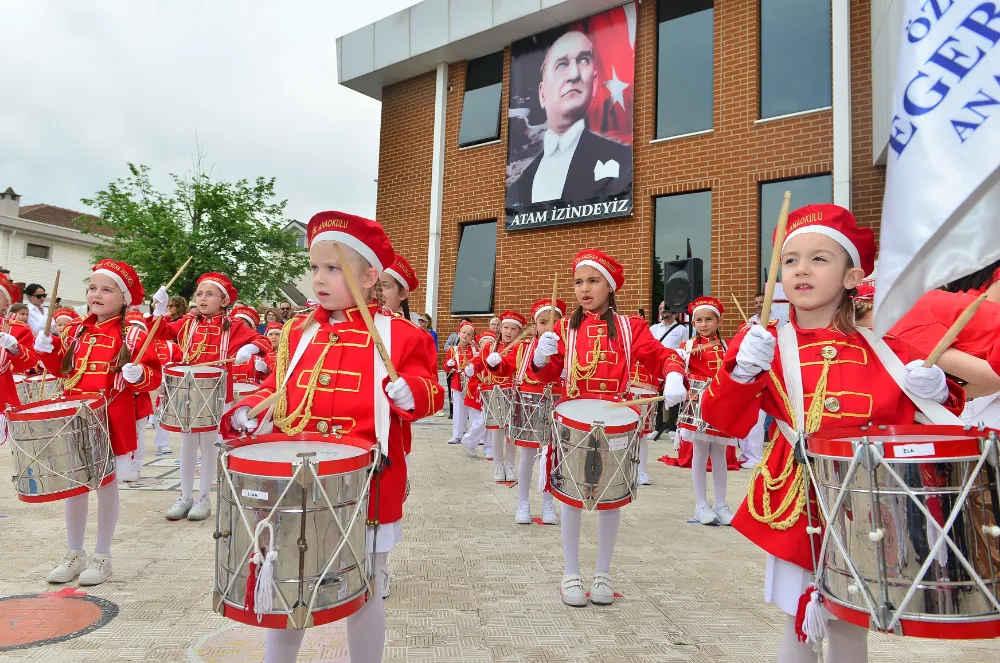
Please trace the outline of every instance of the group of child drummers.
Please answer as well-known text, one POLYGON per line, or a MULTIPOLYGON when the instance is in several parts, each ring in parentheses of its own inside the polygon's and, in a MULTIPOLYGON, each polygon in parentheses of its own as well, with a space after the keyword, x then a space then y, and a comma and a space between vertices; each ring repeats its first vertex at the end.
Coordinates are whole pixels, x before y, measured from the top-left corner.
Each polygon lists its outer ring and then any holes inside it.
MULTIPOLYGON (((674 351, 652 336, 644 319, 617 313, 615 296, 627 282, 623 265, 598 248, 579 251, 570 266, 576 307, 542 292, 527 318, 511 310, 501 314, 499 333, 461 323, 458 343, 443 356, 455 417, 452 440, 475 458, 481 443, 497 482, 517 482, 516 524, 531 524, 530 490, 537 464, 542 524, 561 524, 564 570, 559 593, 567 606, 610 605, 616 597, 611 564, 623 508, 649 480, 645 464, 656 407, 682 406, 681 439, 691 444, 695 520, 731 526, 767 552, 764 597, 788 615, 777 659, 783 663, 815 661, 820 640, 828 640, 827 661, 867 661, 867 626, 851 606, 871 596, 856 564, 850 565, 843 595, 824 577, 827 525, 840 527, 841 500, 830 510, 810 464, 823 462, 802 440, 830 438, 829 449, 849 449, 845 462, 822 477, 853 477, 861 464, 849 453, 869 453, 865 431, 844 447, 832 431, 849 427, 913 428, 916 420, 948 425, 965 407, 967 394, 991 398, 974 410, 998 418, 990 395, 999 391, 1000 270, 964 284, 987 294, 978 326, 968 327, 939 365, 926 365, 917 338, 934 321, 948 327, 972 294, 951 305, 915 311, 900 335, 877 339, 865 326, 876 252, 874 235, 838 205, 811 205, 791 212, 781 246, 781 281, 792 311, 788 323, 745 324, 728 344, 721 336, 723 305, 717 298, 699 297, 688 308, 697 335, 674 351), (728 455, 765 417, 769 420, 766 448, 735 515, 726 502, 728 455), (581 571, 579 551, 583 511, 597 512, 597 560, 587 588, 581 571), (708 461, 713 465, 714 502, 706 494, 708 461)), ((19 497, 27 501, 64 500, 68 551, 47 580, 95 585, 111 576, 111 542, 120 509, 116 475, 134 474, 143 446, 138 443, 158 390, 159 427, 180 433, 180 497, 165 515, 171 520, 208 518, 217 464, 221 468, 216 545, 220 560, 213 604, 222 615, 266 628, 265 662, 295 661, 307 626, 344 620, 352 662, 381 661, 385 641, 388 556, 401 539, 412 423, 442 409, 434 339, 408 319, 407 297, 419 286, 413 271, 376 221, 338 212, 322 212, 309 220, 308 241, 316 307, 259 334, 257 312, 237 306, 234 283, 219 272, 201 275, 194 297, 197 311, 172 322, 164 319, 169 294, 164 286, 154 294, 151 318, 128 314, 146 295, 134 268, 109 259, 94 266, 87 292, 88 318, 59 320, 60 333, 32 335, 26 325, 5 318, 0 335, 0 385, 14 456, 32 444, 31 425, 64 417, 106 432, 104 467, 84 478, 57 462, 14 477, 19 497), (39 367, 62 381, 62 397, 21 404, 14 375, 39 367), (89 490, 98 492, 98 531, 92 556, 83 552, 89 490), (327 530, 322 536, 306 533, 306 511, 327 530), (297 596, 282 589, 290 577, 303 581, 297 596), (202 471, 197 499, 192 492, 199 451, 202 471), (304 566, 318 544, 320 556, 304 566)), ((949 530, 948 513, 928 501, 912 513, 934 512, 920 546, 899 554, 919 557, 922 574, 934 571, 928 553, 943 566, 983 569, 949 530)), ((987 556, 997 544, 995 437, 979 431, 984 457, 975 466, 975 492, 987 556)), ((985 597, 976 626, 959 637, 999 636, 1000 603, 985 597)), ((853 527, 870 527, 873 543, 886 534, 873 514, 847 513, 853 527)), ((0 313, 21 297, 11 280, 0 274, 0 313)), ((898 617, 886 630, 921 635, 898 617)), ((948 487, 920 467, 924 486, 948 487)), ((947 624, 951 602, 932 610, 947 624)), ((909 445, 907 453, 931 455, 925 446, 909 445)), ((897 439, 877 447, 887 458, 897 439)), ((995 588, 1000 571, 984 582, 995 588)))

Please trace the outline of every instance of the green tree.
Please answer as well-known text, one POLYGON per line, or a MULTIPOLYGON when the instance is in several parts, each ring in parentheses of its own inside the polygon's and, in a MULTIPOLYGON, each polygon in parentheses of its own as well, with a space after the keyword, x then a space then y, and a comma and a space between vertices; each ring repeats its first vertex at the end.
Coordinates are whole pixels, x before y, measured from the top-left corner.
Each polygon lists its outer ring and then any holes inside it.
MULTIPOLYGON (((81 199, 83 203, 96 211, 102 226, 115 232, 112 238, 94 249, 94 260, 109 258, 126 261, 136 269, 150 295, 161 285, 165 285, 190 255, 192 262, 171 289, 171 295, 181 294, 190 299, 200 274, 213 271, 222 272, 232 279, 244 301, 279 298, 279 285, 295 281, 308 268, 308 255, 297 245, 298 235, 284 230, 288 221, 283 217, 287 201, 274 202, 274 178, 258 177, 254 182, 244 179, 233 182, 214 180, 201 170, 199 157, 192 172, 183 177, 171 173, 174 189, 171 194, 158 191, 150 181, 150 170, 147 166, 128 163, 129 175, 113 182, 90 198, 81 199)), ((81 231, 94 234, 93 222, 81 217, 76 222, 81 231)))

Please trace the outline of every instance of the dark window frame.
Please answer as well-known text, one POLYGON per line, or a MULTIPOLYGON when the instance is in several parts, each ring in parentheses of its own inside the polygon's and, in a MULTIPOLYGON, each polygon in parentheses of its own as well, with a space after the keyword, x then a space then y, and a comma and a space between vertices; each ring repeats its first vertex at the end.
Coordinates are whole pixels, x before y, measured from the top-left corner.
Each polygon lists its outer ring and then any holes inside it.
MULTIPOLYGON (((694 194, 708 193, 710 197, 709 202, 709 243, 708 266, 708 278, 703 278, 704 294, 711 294, 711 287, 713 235, 712 229, 715 198, 712 188, 699 188, 690 190, 678 191, 667 194, 652 196, 652 230, 651 253, 650 259, 652 284, 651 293, 652 298, 651 309, 654 313, 654 322, 656 322, 656 312, 664 294, 662 290, 663 284, 662 263, 677 259, 669 256, 665 257, 658 261, 656 253, 657 207, 657 201, 662 198, 669 198, 694 194)), ((686 259, 686 254, 680 257, 681 260, 686 259)))
POLYGON ((25 246, 25 257, 30 258, 48 261, 52 261, 53 246, 49 244, 45 244, 37 242, 26 241, 25 246), (32 255, 29 251, 31 247, 37 247, 45 249, 45 256, 32 255))
MULTIPOLYGON (((762 284, 765 280, 764 273, 769 264, 764 266, 763 259, 764 238, 761 232, 763 228, 763 204, 764 198, 763 191, 764 185, 778 184, 786 182, 823 178, 830 178, 830 199, 833 200, 833 178, 832 171, 768 180, 758 180, 757 185, 757 230, 756 234, 758 239, 757 261, 758 265, 758 277, 762 284)), ((793 195, 790 205, 789 212, 810 203, 802 203, 801 201, 797 204, 793 195)))
POLYGON ((499 240, 496 229, 498 225, 497 219, 483 219, 459 224, 459 233, 458 248, 456 252, 455 265, 451 300, 449 304, 449 315, 454 316, 469 316, 492 315, 496 307, 496 247, 499 240), (455 288, 457 283, 462 244, 467 228, 474 226, 484 226, 491 225, 494 229, 494 250, 491 285, 488 310, 468 309, 455 310, 455 288))
POLYGON ((822 110, 832 106, 833 93, 832 88, 833 63, 832 58, 832 12, 834 0, 828 0, 830 4, 830 74, 829 78, 830 100, 828 104, 789 112, 770 115, 764 115, 763 102, 763 59, 762 46, 764 37, 763 32, 763 3, 767 0, 757 0, 757 17, 758 35, 756 47, 757 53, 757 81, 758 85, 757 96, 757 116, 759 121, 822 110))
POLYGON ((459 130, 457 142, 459 148, 470 148, 486 143, 494 142, 500 139, 503 96, 504 50, 500 50, 466 62, 466 83, 463 92, 462 113, 459 119, 459 130), (469 139, 462 141, 462 129, 464 124, 467 99, 469 92, 499 85, 498 93, 496 126, 493 135, 469 139), (499 77, 495 76, 497 66, 499 66, 499 77))
POLYGON ((660 31, 659 26, 664 21, 660 19, 661 8, 665 0, 657 0, 656 9, 656 28, 654 65, 655 75, 655 86, 652 103, 653 113, 653 127, 654 141, 666 140, 714 130, 715 101, 714 97, 715 87, 715 62, 716 54, 714 5, 716 0, 703 0, 712 4, 713 14, 712 43, 712 99, 711 120, 708 128, 684 133, 660 136, 658 124, 659 102, 659 87, 660 39, 659 35, 660 31))

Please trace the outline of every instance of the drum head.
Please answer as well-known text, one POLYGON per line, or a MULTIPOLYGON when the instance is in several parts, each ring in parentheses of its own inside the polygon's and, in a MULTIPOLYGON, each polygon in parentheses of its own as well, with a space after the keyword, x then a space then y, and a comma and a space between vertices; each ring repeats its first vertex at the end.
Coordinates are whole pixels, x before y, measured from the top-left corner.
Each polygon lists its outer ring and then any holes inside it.
POLYGON ((27 382, 35 383, 40 382, 44 379, 45 382, 55 381, 59 379, 54 376, 49 374, 50 375, 40 376, 42 375, 28 377, 27 382))
POLYGON ((882 455, 889 460, 911 460, 919 462, 923 459, 942 459, 975 458, 981 455, 980 439, 989 436, 989 430, 966 429, 960 425, 910 425, 879 426, 833 429, 814 433, 808 438, 807 453, 812 456, 842 457, 849 460, 854 454, 854 444, 865 442, 882 445, 882 455))
POLYGON ((619 428, 623 431, 630 430, 637 426, 640 418, 638 413, 630 407, 613 407, 613 402, 597 399, 574 399, 562 401, 555 406, 555 414, 559 418, 584 424, 590 426, 597 422, 602 422, 611 431, 619 428))
POLYGON ((256 385, 245 383, 233 383, 233 390, 234 394, 246 395, 257 391, 260 388, 256 385))
POLYGON ((17 384, 25 381, 25 376, 21 374, 15 374, 14 377, 13 375, 15 384, 17 384))
POLYGON ((642 387, 632 386, 630 389, 630 393, 636 398, 642 398, 653 397, 657 396, 657 392, 653 390, 647 389, 642 387))
POLYGON ((367 467, 370 463, 369 449, 351 443, 293 440, 281 440, 256 442, 232 449, 229 453, 229 468, 237 472, 260 476, 292 476, 297 468, 305 460, 297 454, 310 453, 316 454, 308 459, 317 465, 317 473, 321 476, 350 472, 367 467))
POLYGON ((104 403, 103 398, 87 397, 77 397, 73 398, 62 398, 45 400, 11 409, 10 417, 12 421, 37 420, 45 420, 65 416, 73 416, 81 406, 95 410, 104 403))

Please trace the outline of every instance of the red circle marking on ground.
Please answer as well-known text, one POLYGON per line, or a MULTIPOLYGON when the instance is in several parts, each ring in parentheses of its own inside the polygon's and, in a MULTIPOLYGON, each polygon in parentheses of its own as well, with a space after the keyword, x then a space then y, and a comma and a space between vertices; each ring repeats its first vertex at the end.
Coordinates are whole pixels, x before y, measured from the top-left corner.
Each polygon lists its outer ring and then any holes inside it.
POLYGON ((10 599, 0 601, 0 649, 63 637, 81 630, 98 622, 102 616, 102 610, 100 606, 86 600, 71 600, 40 597, 10 599))

